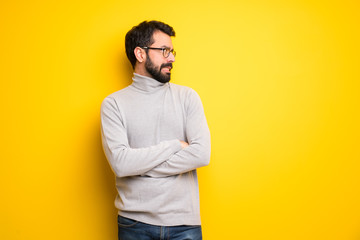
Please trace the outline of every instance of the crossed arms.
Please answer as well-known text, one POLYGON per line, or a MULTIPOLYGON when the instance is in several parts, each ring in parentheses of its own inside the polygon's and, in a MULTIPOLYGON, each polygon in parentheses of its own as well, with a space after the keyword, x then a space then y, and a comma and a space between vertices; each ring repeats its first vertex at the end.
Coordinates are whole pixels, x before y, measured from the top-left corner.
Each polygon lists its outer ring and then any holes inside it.
POLYGON ((181 174, 209 164, 210 158, 210 135, 200 98, 194 91, 192 97, 187 108, 185 131, 188 140, 175 139, 167 141, 163 141, 156 145, 143 148, 131 148, 129 145, 126 130, 122 122, 122 118, 120 112, 114 99, 109 97, 104 100, 101 107, 101 127, 102 141, 105 154, 116 176, 120 177, 135 176, 139 175, 151 177, 164 177, 181 174))

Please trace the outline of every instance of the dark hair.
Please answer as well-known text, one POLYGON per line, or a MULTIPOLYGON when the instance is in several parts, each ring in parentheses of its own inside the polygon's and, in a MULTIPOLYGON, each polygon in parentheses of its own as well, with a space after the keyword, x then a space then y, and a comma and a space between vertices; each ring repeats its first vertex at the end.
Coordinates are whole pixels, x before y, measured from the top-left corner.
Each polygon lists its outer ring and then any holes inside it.
POLYGON ((143 47, 150 46, 154 41, 152 37, 154 32, 158 30, 161 31, 170 36, 175 36, 175 32, 172 27, 162 22, 156 21, 145 21, 136 26, 135 26, 126 34, 125 39, 125 47, 127 56, 133 68, 135 67, 136 59, 134 52, 135 47, 143 47))

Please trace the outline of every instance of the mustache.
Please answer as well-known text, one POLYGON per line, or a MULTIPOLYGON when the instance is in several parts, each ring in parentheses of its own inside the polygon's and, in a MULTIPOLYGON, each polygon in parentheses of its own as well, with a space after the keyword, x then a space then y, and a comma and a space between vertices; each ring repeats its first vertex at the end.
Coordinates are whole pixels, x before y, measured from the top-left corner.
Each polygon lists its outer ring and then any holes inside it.
POLYGON ((173 64, 171 63, 164 63, 166 64, 162 64, 160 67, 160 69, 164 68, 165 67, 169 67, 173 68, 173 64))

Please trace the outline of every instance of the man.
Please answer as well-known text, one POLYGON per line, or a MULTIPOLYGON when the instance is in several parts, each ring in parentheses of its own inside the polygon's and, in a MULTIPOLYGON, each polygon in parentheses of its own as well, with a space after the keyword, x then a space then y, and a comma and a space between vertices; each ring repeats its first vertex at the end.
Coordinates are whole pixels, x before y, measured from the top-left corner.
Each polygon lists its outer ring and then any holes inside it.
POLYGON ((106 97, 101 105, 101 123, 103 147, 107 158, 116 176, 116 186, 119 193, 114 203, 119 210, 118 223, 119 239, 125 240, 160 239, 202 239, 200 218, 198 185, 196 169, 209 164, 210 154, 210 135, 201 101, 198 95, 190 88, 169 83, 172 69, 176 54, 173 48, 171 37, 176 35, 173 28, 164 23, 156 21, 144 21, 130 30, 125 37, 126 54, 134 69, 133 81, 131 85, 106 97))

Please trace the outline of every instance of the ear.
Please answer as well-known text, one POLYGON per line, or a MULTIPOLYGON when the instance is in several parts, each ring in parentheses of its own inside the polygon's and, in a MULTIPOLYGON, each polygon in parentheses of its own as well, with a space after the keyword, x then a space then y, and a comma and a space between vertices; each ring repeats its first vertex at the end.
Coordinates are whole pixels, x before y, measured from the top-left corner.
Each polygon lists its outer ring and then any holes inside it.
POLYGON ((134 54, 138 62, 142 63, 143 62, 146 60, 146 55, 144 49, 140 48, 141 47, 136 47, 134 50, 134 54))

